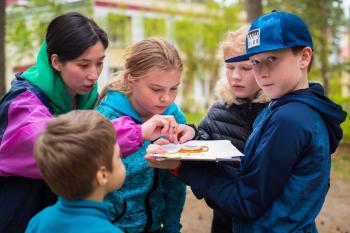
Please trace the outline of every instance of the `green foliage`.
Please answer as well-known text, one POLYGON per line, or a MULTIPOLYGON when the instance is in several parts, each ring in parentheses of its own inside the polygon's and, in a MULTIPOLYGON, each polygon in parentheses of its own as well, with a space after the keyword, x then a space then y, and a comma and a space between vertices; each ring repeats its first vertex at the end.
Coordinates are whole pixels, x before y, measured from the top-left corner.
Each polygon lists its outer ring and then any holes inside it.
POLYGON ((49 22, 56 16, 60 14, 74 10, 82 13, 88 16, 92 15, 91 1, 87 0, 79 2, 74 2, 68 4, 58 0, 34 0, 26 2, 29 4, 25 6, 12 6, 7 10, 6 15, 7 22, 6 23, 6 43, 13 49, 7 55, 8 59, 14 60, 20 65, 24 60, 29 59, 33 60, 36 54, 33 54, 33 49, 38 47, 44 39, 46 29, 49 22))
POLYGON ((204 113, 196 112, 193 113, 189 112, 185 112, 185 115, 188 123, 191 124, 195 124, 197 127, 199 123, 204 116, 204 113))
POLYGON ((109 13, 107 16, 99 19, 97 19, 98 23, 101 27, 105 29, 108 34, 110 42, 116 46, 116 45, 121 46, 125 46, 130 44, 131 42, 131 31, 130 18, 127 16, 119 14, 109 13))
POLYGON ((156 19, 150 18, 152 19, 145 19, 144 22, 144 29, 145 37, 156 36, 166 37, 166 32, 167 31, 165 21, 164 19, 156 19))
POLYGON ((349 178, 350 176, 350 150, 348 146, 342 146, 338 148, 337 152, 333 155, 332 156, 332 173, 338 177, 347 178, 349 178))
MULTIPOLYGON (((330 89, 332 90, 331 94, 329 98, 338 104, 340 104, 343 108, 349 115, 350 112, 350 97, 343 97, 341 96, 341 92, 342 84, 340 79, 341 75, 341 73, 337 72, 333 72, 333 76, 330 81, 330 89)), ((350 117, 348 116, 345 121, 341 126, 343 130, 344 135, 342 140, 342 144, 346 144, 350 145, 350 117)))
POLYGON ((174 37, 177 44, 183 54, 185 71, 184 69, 183 92, 186 101, 182 107, 186 111, 191 111, 196 110, 193 105, 194 99, 193 92, 194 80, 197 79, 209 83, 209 92, 211 93, 219 76, 220 60, 217 56, 218 48, 220 42, 227 31, 234 30, 241 26, 242 24, 238 17, 239 13, 242 9, 241 5, 232 5, 228 7, 223 7, 212 1, 205 1, 207 6, 206 19, 198 17, 196 18, 192 15, 185 15, 183 19, 175 23, 174 28, 174 37))
MULTIPOLYGON (((332 100, 338 104, 340 104, 349 115, 350 112, 350 97, 344 98, 346 97, 342 97, 338 94, 339 95, 333 95, 330 97, 332 100)), ((343 136, 342 143, 350 145, 350 116, 348 115, 345 121, 341 126, 343 130, 344 135, 343 136)))
POLYGON ((30 55, 29 51, 28 51, 31 47, 33 40, 33 34, 30 30, 26 30, 26 24, 25 20, 22 20, 12 25, 7 24, 6 27, 6 44, 8 44, 15 48, 15 51, 10 51, 11 53, 11 58, 9 59, 13 59, 19 61, 20 61, 23 56, 19 54, 24 53, 28 53, 28 55, 30 55))
POLYGON ((177 22, 174 26, 174 35, 178 45, 180 49, 183 54, 184 61, 183 90, 184 96, 186 100, 186 104, 182 106, 185 111, 189 111, 190 106, 192 106, 187 103, 194 102, 193 89, 194 81, 200 68, 200 55, 199 55, 201 46, 200 42, 194 38, 201 38, 201 24, 197 23, 193 23, 188 20, 184 20, 177 22))

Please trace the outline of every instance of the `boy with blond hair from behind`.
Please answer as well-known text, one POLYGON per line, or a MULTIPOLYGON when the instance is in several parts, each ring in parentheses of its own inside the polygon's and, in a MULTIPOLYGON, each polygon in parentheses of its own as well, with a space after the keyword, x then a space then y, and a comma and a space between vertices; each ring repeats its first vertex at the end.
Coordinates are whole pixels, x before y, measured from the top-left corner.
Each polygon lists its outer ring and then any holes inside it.
MULTIPOLYGON (((324 95, 323 87, 317 83, 309 83, 308 78, 308 71, 311 64, 313 53, 313 45, 311 35, 305 23, 296 15, 286 12, 274 11, 256 19, 252 24, 247 34, 246 41, 247 54, 225 60, 227 63, 248 60, 252 63, 255 79, 263 91, 271 100, 268 106, 262 110, 254 123, 253 131, 247 140, 240 168, 229 173, 218 173, 210 168, 206 169, 197 168, 188 162, 183 162, 178 170, 180 178, 190 185, 197 198, 204 198, 210 207, 223 211, 232 217, 233 227, 233 232, 252 233, 274 232, 317 233, 315 220, 323 205, 330 184, 331 156, 335 151, 343 135, 340 125, 345 119, 347 114, 336 104, 324 95)), ((149 147, 147 158, 152 166, 167 168, 177 168, 180 164, 155 161, 150 154, 161 151, 158 145, 149 147)))
POLYGON ((37 164, 44 179, 54 193, 58 195, 59 199, 55 205, 46 208, 33 217, 26 230, 27 233, 54 232, 58 233, 83 232, 103 232, 118 233, 123 232, 111 223, 114 216, 112 204, 103 202, 104 195, 121 187, 125 178, 125 169, 121 161, 119 147, 116 143, 116 137, 114 128, 111 122, 96 111, 90 110, 85 111, 77 110, 59 116, 48 123, 45 130, 39 137, 35 145, 35 156, 37 164))

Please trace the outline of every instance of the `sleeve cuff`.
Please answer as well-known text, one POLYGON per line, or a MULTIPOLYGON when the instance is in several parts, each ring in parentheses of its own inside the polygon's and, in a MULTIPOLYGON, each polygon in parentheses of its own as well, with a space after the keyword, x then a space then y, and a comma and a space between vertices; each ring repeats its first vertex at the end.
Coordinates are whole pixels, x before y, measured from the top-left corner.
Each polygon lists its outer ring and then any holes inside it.
POLYGON ((180 171, 181 165, 181 161, 178 166, 174 169, 169 169, 169 172, 174 176, 178 176, 180 171))

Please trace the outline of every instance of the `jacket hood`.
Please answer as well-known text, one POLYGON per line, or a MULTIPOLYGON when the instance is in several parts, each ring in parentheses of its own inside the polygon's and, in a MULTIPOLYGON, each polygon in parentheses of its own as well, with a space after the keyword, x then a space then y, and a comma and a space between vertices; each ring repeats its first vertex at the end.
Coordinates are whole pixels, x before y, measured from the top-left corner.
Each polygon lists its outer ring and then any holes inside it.
MULTIPOLYGON (((229 83, 226 78, 222 78, 217 81, 217 83, 215 87, 215 95, 218 100, 226 105, 239 104, 247 103, 247 101, 243 99, 239 98, 236 97, 231 88, 229 83)), ((266 103, 270 101, 268 97, 260 90, 257 94, 255 98, 256 99, 253 99, 252 103, 266 103)))
MULTIPOLYGON (((39 53, 37 57, 36 64, 25 71, 21 76, 25 79, 38 87, 48 98, 56 116, 70 111, 74 109, 74 107, 72 104, 72 100, 62 79, 59 73, 54 70, 49 63, 48 55, 46 50, 47 48, 46 42, 44 42, 41 47, 39 53)), ((85 110, 88 109, 93 109, 97 99, 97 84, 95 84, 93 88, 90 92, 85 95, 77 95, 76 108, 85 110)))
POLYGON ((306 89, 298 90, 280 98, 272 102, 274 102, 271 107, 272 109, 278 106, 283 105, 289 102, 294 101, 298 101, 308 105, 310 107, 319 113, 322 117, 327 127, 329 135, 331 153, 334 153, 339 143, 343 136, 343 132, 340 126, 341 123, 345 121, 347 114, 342 108, 341 106, 335 103, 325 96, 323 87, 318 83, 310 83, 310 87, 306 89))

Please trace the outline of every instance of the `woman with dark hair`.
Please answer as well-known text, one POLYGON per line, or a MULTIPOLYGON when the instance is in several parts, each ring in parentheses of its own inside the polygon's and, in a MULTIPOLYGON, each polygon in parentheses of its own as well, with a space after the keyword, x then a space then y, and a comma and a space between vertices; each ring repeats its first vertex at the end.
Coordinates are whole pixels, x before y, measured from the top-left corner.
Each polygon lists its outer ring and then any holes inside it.
MULTIPOLYGON (((108 38, 105 32, 92 20, 79 13, 72 12, 58 16, 48 26, 45 40, 40 49, 35 66, 31 67, 23 73, 18 73, 12 83, 12 87, 0 102, 0 232, 24 232, 29 219, 41 210, 49 205, 54 204, 57 198, 42 179, 33 155, 33 146, 36 139, 48 121, 59 115, 75 109, 93 109, 98 96, 96 83, 102 70, 105 50, 108 46, 108 38)), ((141 125, 137 125, 128 117, 122 117, 112 121, 118 135, 118 141, 123 155, 129 154, 141 146, 143 140, 153 140, 162 135, 168 135, 169 128, 176 127, 176 121, 172 118, 157 115, 141 125)))

